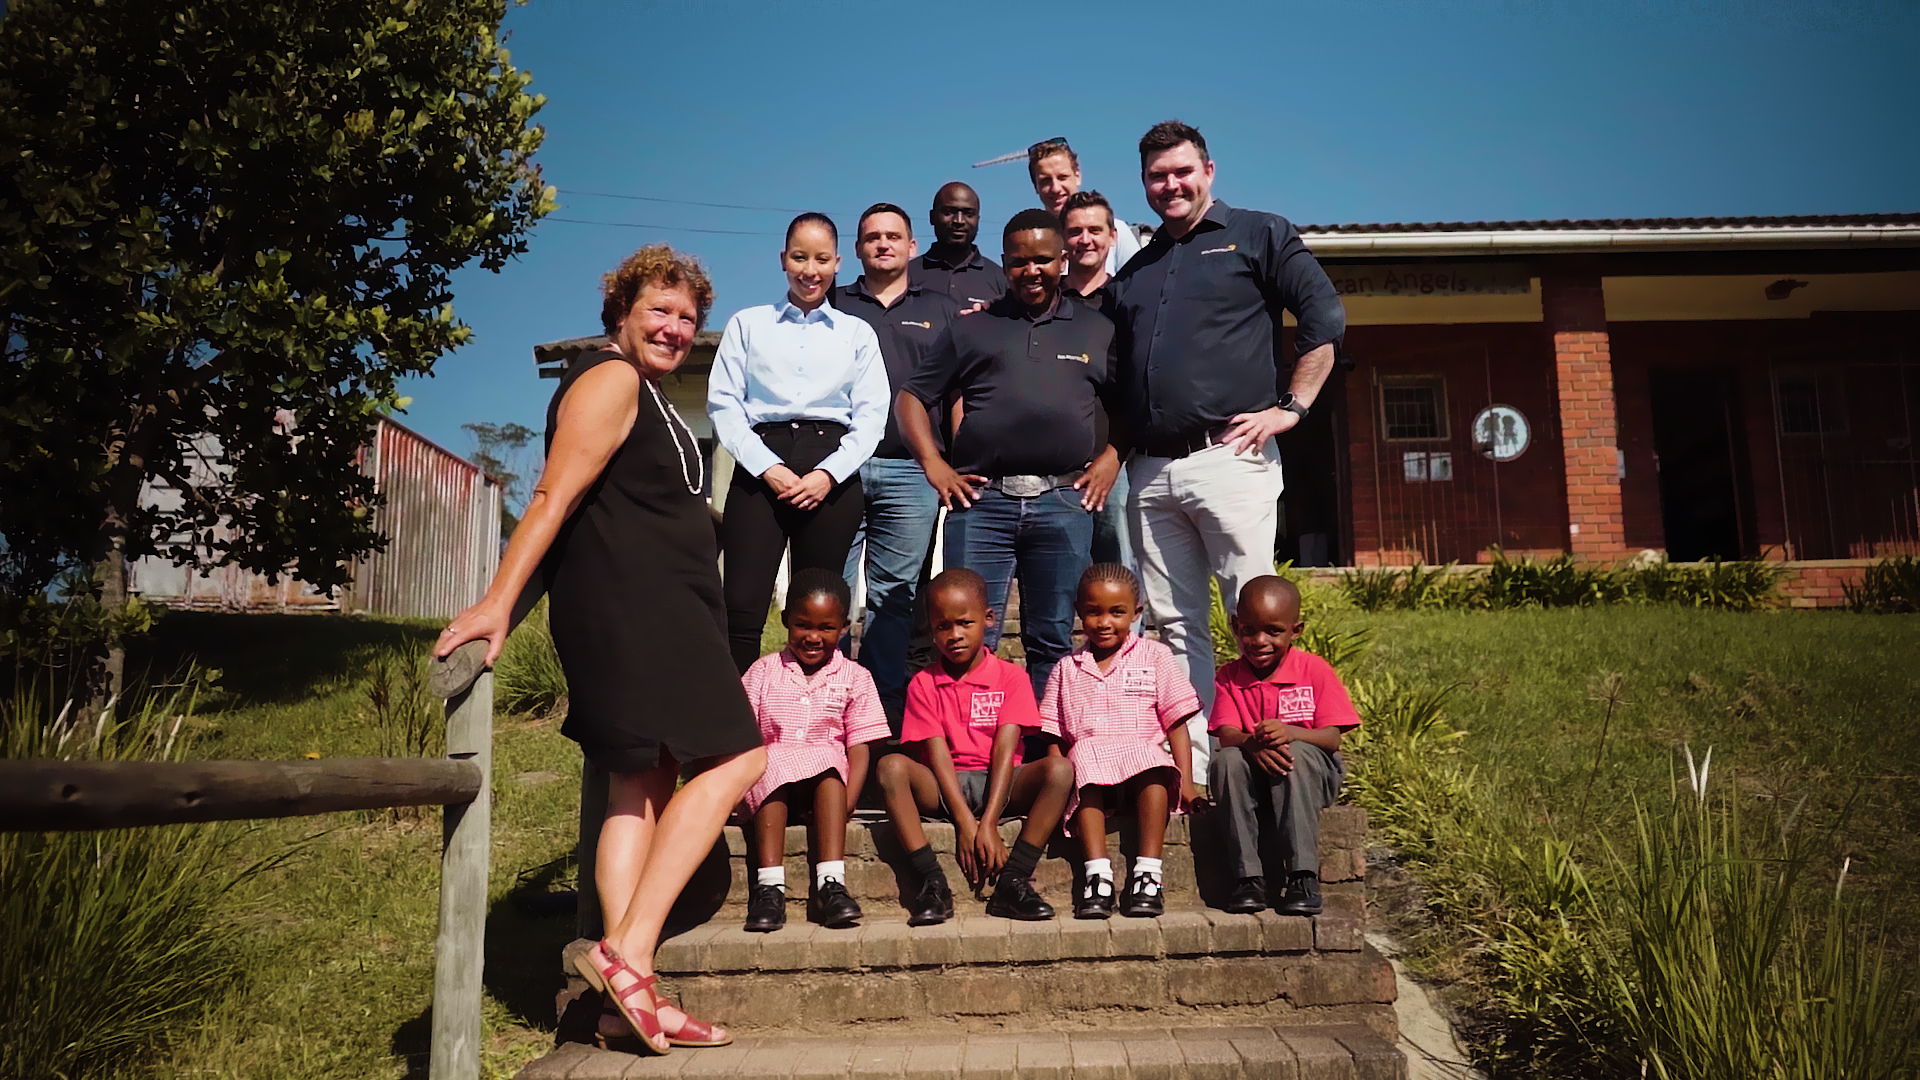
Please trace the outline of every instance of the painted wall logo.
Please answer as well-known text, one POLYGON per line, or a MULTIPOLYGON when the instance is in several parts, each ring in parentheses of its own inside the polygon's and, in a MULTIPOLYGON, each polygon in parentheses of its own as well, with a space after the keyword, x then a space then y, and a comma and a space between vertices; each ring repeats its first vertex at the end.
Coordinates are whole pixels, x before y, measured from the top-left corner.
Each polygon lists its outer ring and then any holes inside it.
POLYGON ((1203 250, 1201 253, 1203 256, 1220 253, 1229 253, 1237 250, 1237 243, 1229 243, 1227 246, 1203 250))
POLYGON ((1072 361, 1076 361, 1083 364, 1089 364, 1091 358, 1089 353, 1082 353, 1080 354, 1057 354, 1055 359, 1072 361))
POLYGON ((901 320, 901 325, 915 327, 923 329, 932 329, 932 325, 930 321, 901 320))
POLYGON ((1004 702, 1004 691, 973 691, 971 698, 971 709, 970 724, 976 727, 989 727, 998 725, 1001 708, 1004 702))

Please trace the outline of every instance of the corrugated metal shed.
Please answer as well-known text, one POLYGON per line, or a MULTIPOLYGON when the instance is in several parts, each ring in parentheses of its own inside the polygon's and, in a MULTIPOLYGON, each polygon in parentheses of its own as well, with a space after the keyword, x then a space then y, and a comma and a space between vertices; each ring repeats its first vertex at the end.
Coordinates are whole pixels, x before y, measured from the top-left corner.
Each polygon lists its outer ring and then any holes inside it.
MULTIPOLYGON (((130 566, 130 589, 150 601, 173 607, 242 611, 355 611, 394 616, 448 618, 481 597, 500 556, 501 486, 474 465, 391 419, 381 418, 361 456, 361 471, 372 477, 387 502, 376 514, 376 525, 388 538, 388 548, 356 565, 351 585, 330 597, 293 576, 271 584, 265 576, 228 566, 201 573, 149 556, 130 566)), ((223 470, 217 446, 209 440, 197 448, 194 482, 214 482, 223 470)), ((144 498, 157 506, 178 501, 180 494, 163 483, 150 483, 144 498)))

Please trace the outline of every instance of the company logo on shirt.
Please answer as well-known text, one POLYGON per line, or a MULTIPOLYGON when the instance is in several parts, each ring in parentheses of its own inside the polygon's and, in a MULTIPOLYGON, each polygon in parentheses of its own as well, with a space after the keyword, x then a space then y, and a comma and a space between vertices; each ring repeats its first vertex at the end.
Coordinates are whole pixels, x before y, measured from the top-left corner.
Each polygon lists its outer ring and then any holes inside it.
POLYGON ((932 325, 930 321, 901 320, 901 325, 915 327, 923 329, 931 329, 932 325))
POLYGON ((976 727, 988 727, 997 726, 1001 708, 1004 702, 1004 692, 996 691, 973 691, 971 698, 971 709, 970 724, 976 727))
POLYGON ((1086 353, 1079 354, 1057 354, 1055 359, 1064 360, 1075 361, 1085 364, 1090 363, 1090 355, 1086 353))
POLYGON ((1220 253, 1229 253, 1237 250, 1237 243, 1229 243, 1227 246, 1203 250, 1200 255, 1208 255, 1220 253))
POLYGON ((1310 724, 1314 718, 1315 708, 1314 687, 1307 685, 1276 688, 1276 717, 1284 722, 1291 723, 1310 724))

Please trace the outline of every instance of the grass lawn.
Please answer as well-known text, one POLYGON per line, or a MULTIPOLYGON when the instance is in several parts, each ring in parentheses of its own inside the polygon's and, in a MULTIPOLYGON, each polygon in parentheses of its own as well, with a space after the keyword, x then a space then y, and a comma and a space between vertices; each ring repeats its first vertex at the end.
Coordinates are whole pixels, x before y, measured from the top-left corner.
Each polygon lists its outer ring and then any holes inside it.
MULTIPOLYGON (((1577 825, 1586 836, 1601 836, 1624 821, 1631 795, 1667 784, 1677 745, 1688 742, 1759 800, 1810 799, 1806 812, 1830 820, 1854 800, 1833 852, 1853 855, 1853 881, 1882 895, 1907 951, 1916 942, 1916 907, 1899 886, 1920 871, 1920 744, 1909 727, 1920 706, 1920 619, 1832 614, 1738 615, 1665 608, 1622 607, 1467 614, 1318 612, 1314 617, 1339 628, 1372 627, 1375 646, 1360 668, 1418 682, 1460 683, 1448 706, 1479 777, 1524 818, 1577 825), (1591 699, 1598 678, 1623 672, 1624 694, 1602 754, 1602 705, 1591 699), (1579 804, 1597 757, 1602 761, 1583 812, 1579 804)), ((234 988, 163 1073, 195 1077, 374 1078, 423 1074, 437 904, 438 814, 396 820, 383 812, 261 823, 248 833, 247 853, 257 858, 295 847, 292 859, 247 885, 255 957, 249 982, 234 988)), ((156 671, 185 654, 222 671, 219 693, 202 703, 195 756, 213 758, 345 756, 387 753, 364 691, 370 658, 381 649, 424 649, 434 632, 424 624, 317 617, 170 615, 156 629, 156 671)), ((563 876, 574 833, 580 758, 550 719, 502 718, 496 723, 493 906, 489 927, 487 1076, 507 1076, 548 1045, 560 946, 571 936, 571 917, 527 915, 510 896, 523 875, 563 876)), ((1438 929, 1422 954, 1430 972, 1447 979, 1461 974, 1461 955, 1438 929)))

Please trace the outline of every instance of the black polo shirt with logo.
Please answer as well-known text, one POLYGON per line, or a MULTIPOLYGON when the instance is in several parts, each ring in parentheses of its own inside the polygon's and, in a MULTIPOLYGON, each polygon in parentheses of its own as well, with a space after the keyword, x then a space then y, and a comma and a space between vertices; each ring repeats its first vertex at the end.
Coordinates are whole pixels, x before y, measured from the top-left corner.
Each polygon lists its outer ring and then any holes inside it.
POLYGON ((1344 310, 1334 287, 1291 223, 1278 215, 1234 208, 1215 200, 1195 229, 1176 240, 1163 228, 1113 279, 1106 311, 1118 326, 1118 391, 1131 419, 1134 446, 1191 436, 1241 413, 1273 407, 1291 367, 1276 358, 1283 309, 1297 317, 1296 348, 1299 355, 1340 338, 1345 328, 1344 310))
MULTIPOLYGON (((907 290, 888 308, 868 289, 863 275, 847 286, 836 286, 831 302, 835 309, 869 322, 876 334, 892 390, 901 390, 950 323, 959 305, 939 290, 929 289, 909 271, 907 290)), ((890 399, 886 431, 873 456, 881 458, 906 459, 914 455, 901 437, 890 399)), ((935 423, 936 441, 941 438, 941 424, 935 423)))
POLYGON ((930 252, 915 259, 909 273, 926 288, 945 293, 964 308, 977 303, 989 303, 1006 294, 1008 286, 1004 270, 996 263, 982 255, 975 246, 966 259, 955 265, 938 259, 930 252))
POLYGON ((904 389, 932 409, 951 392, 960 395, 965 414, 945 457, 958 472, 990 476, 1066 474, 1087 465, 1095 450, 1095 397, 1108 383, 1114 327, 1104 315, 1077 299, 1062 294, 1051 312, 1034 320, 1012 297, 1003 297, 978 313, 957 317, 904 389))

